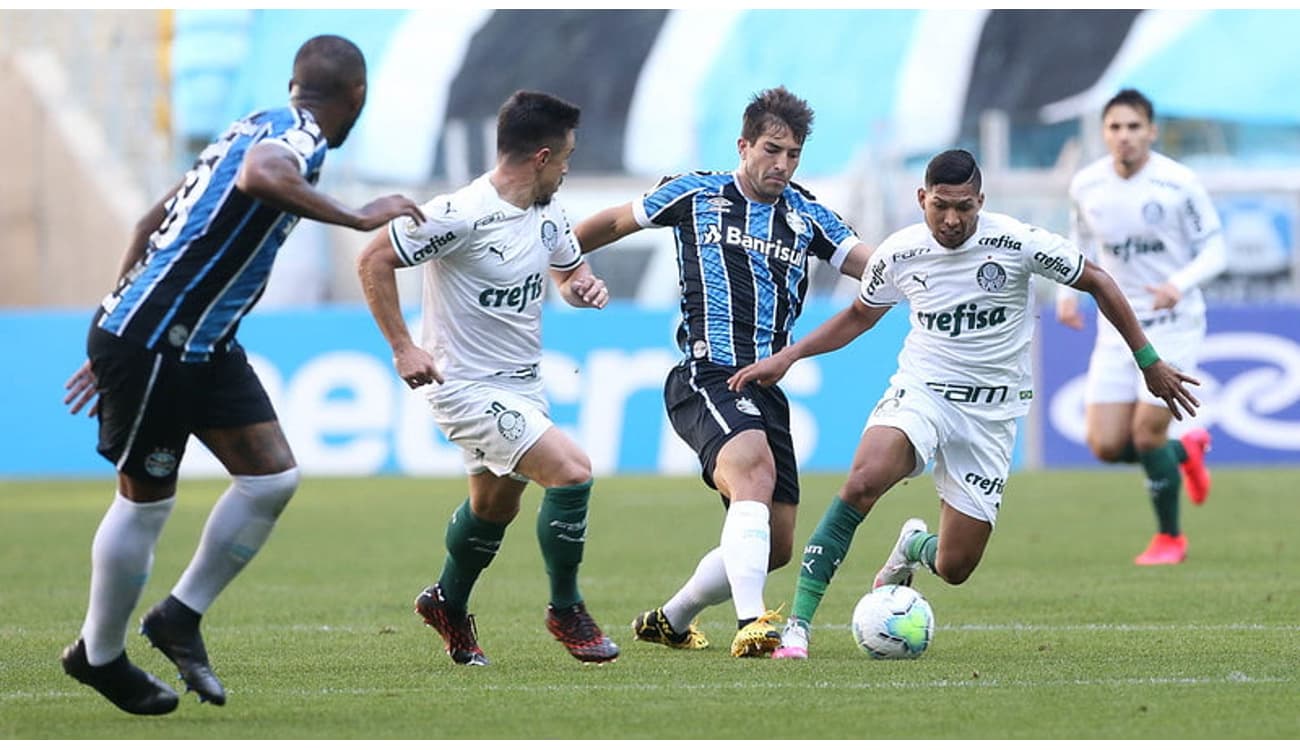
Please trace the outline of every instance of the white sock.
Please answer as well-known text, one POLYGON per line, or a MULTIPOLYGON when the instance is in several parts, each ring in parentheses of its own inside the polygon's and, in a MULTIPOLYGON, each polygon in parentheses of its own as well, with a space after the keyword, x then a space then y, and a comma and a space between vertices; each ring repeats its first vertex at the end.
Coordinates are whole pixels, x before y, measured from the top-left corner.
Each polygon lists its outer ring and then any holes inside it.
POLYGON ((731 589, 726 574, 726 570, 720 547, 715 547, 700 560, 694 573, 682 587, 662 608, 665 615, 673 629, 679 633, 683 632, 704 608, 727 601, 731 596, 731 589))
POLYGON ((219 594, 247 564, 265 543, 278 517, 298 486, 299 470, 294 468, 278 474, 258 476, 233 476, 231 485, 214 506, 205 525, 200 543, 192 560, 171 593, 185 605, 203 615, 219 594))
POLYGON ((767 572, 770 549, 769 507, 757 501, 733 501, 726 516, 722 530, 720 547, 737 616, 741 620, 756 618, 767 612, 762 597, 767 572))
POLYGON ((92 543, 92 567, 88 608, 81 632, 86 645, 87 660, 93 666, 102 666, 124 653, 129 619, 138 602, 152 567, 155 546, 175 502, 175 497, 148 503, 134 503, 118 493, 99 525, 92 543))

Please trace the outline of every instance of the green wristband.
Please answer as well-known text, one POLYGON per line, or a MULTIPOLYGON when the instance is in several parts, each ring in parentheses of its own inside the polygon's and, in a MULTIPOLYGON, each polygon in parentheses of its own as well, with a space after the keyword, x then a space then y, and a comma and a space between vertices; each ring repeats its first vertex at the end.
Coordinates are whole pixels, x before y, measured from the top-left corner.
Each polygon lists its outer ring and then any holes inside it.
POLYGON ((1141 369, 1146 369, 1160 360, 1159 356, 1152 345, 1149 343, 1132 353, 1141 369))

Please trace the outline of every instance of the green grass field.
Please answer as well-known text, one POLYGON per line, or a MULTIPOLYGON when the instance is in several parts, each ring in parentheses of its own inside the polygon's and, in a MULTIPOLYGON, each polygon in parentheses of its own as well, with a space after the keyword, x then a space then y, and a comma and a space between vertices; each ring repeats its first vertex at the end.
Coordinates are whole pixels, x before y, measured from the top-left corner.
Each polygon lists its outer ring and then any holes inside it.
MULTIPOLYGON (((1299 470, 1218 470, 1210 502, 1182 513, 1191 542, 1189 562, 1173 568, 1138 568, 1131 563, 1154 529, 1137 471, 1017 474, 1010 484, 1000 524, 980 569, 964 586, 951 587, 922 571, 915 584, 933 604, 938 625, 930 650, 915 662, 874 662, 855 649, 847 619, 909 514, 937 522, 937 505, 928 476, 895 489, 865 522, 818 615, 810 661, 735 660, 726 653, 735 619, 729 604, 706 610, 700 624, 715 646, 688 654, 632 641, 627 625, 637 612, 659 604, 679 586, 720 533, 720 506, 697 479, 613 478, 598 480, 581 583, 590 609, 624 649, 618 663, 595 668, 574 661, 543 628, 547 589, 531 520, 541 493, 533 487, 497 561, 485 572, 473 599, 482 644, 494 663, 487 669, 457 668, 442 654, 438 637, 411 612, 411 600, 440 570, 445 520, 464 494, 464 481, 401 479, 307 479, 266 548, 207 614, 204 633, 216 669, 230 693, 226 707, 201 705, 190 695, 171 716, 132 718, 62 673, 56 657, 79 630, 87 597, 90 540, 111 493, 112 482, 0 482, 0 739, 71 738, 734 739, 1033 738, 1300 738, 1300 619, 1299 470)), ((221 482, 186 482, 157 552, 154 572, 135 617, 169 590, 184 567, 221 482)), ((839 476, 808 476, 797 544, 802 544, 840 482, 839 476)), ((174 680, 170 664, 133 632, 128 653, 145 669, 174 680)), ((769 578, 768 606, 791 601, 797 563, 769 578)))

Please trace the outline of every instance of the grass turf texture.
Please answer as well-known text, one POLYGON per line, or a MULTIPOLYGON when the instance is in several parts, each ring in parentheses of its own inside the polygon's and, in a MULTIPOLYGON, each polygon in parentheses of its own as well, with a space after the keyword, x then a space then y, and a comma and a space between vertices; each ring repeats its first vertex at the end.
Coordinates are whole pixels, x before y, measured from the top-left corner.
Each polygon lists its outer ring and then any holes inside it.
MULTIPOLYGON (((445 520, 464 496, 464 481, 416 479, 306 479, 266 548, 205 617, 204 632, 215 669, 230 693, 226 707, 199 705, 191 694, 171 716, 132 718, 62 673, 56 656, 77 634, 86 607, 90 538, 111 496, 111 482, 0 482, 0 738, 475 738, 576 739, 713 738, 1296 738, 1300 733, 1300 546, 1296 543, 1298 470, 1216 470, 1214 494, 1203 508, 1183 507, 1190 559, 1177 567, 1139 568, 1131 562, 1153 533, 1152 513, 1135 470, 1021 474, 1012 478, 998 529, 979 571, 960 588, 920 571, 915 585, 934 605, 938 627, 929 651, 917 661, 877 663, 855 649, 848 631, 848 616, 910 514, 937 523, 937 504, 928 476, 894 489, 864 523, 818 614, 809 662, 736 660, 726 653, 735 624, 730 603, 706 610, 700 624, 714 644, 705 652, 680 652, 633 641, 627 625, 639 611, 661 604, 686 578, 720 531, 720 506, 697 479, 602 478, 596 484, 581 586, 593 614, 624 651, 617 664, 582 666, 544 631, 547 585, 532 526, 541 491, 531 487, 499 557, 482 577, 471 604, 491 667, 471 670, 450 664, 436 635, 411 612, 411 601, 441 568, 445 520)), ((173 668, 133 630, 143 610, 168 592, 194 549, 204 518, 224 483, 187 481, 159 545, 152 579, 132 620, 127 652, 138 664, 177 685, 173 668)), ((796 545, 802 545, 839 484, 840 476, 806 476, 796 545)), ((799 551, 794 562, 768 579, 768 606, 791 601, 799 551)))

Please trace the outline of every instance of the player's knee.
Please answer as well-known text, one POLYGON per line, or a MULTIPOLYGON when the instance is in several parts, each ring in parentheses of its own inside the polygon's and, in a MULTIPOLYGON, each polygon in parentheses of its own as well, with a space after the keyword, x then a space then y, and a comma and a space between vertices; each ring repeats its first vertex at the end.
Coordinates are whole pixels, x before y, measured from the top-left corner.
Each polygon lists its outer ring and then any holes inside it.
POLYGON ((552 478, 553 482, 550 486, 565 487, 583 484, 592 481, 592 473, 590 461, 585 455, 567 457, 560 465, 556 467, 552 478))
POLYGON ((1088 441, 1088 447, 1095 457, 1104 462, 1111 463, 1116 462, 1121 460, 1125 453, 1126 444, 1122 442, 1089 438, 1088 441))
POLYGON ((300 469, 295 466, 276 474, 260 475, 236 475, 231 479, 235 484, 250 500, 253 505, 272 517, 278 517, 299 486, 301 475, 300 469))

